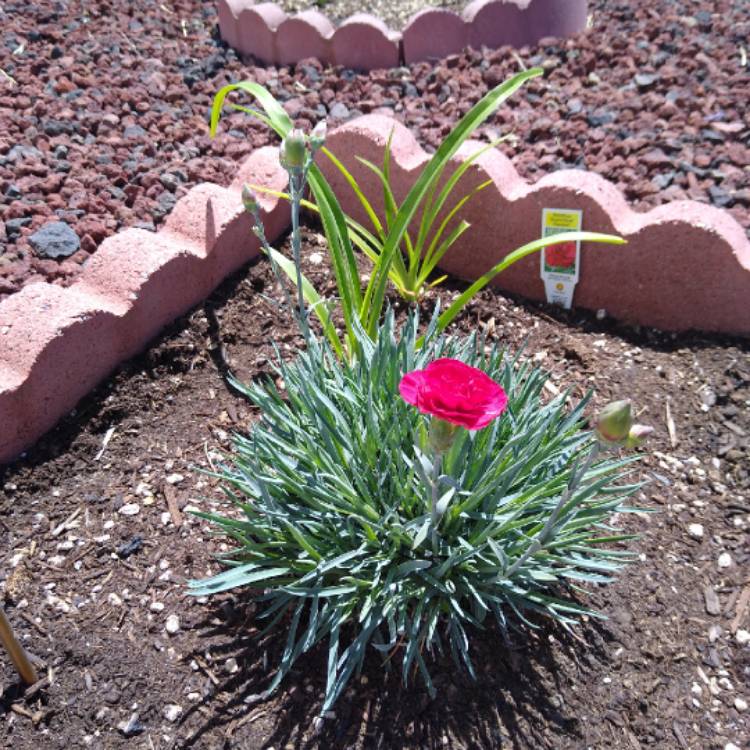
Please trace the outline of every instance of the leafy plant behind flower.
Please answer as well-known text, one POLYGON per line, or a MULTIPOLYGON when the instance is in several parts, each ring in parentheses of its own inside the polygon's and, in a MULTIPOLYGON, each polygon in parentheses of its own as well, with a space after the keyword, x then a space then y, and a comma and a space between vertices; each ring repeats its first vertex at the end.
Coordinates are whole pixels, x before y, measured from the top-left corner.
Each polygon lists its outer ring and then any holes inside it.
MULTIPOLYGON (((628 556, 610 545, 629 538, 608 526, 611 515, 625 510, 624 501, 637 487, 620 483, 628 459, 591 459, 596 439, 581 427, 585 400, 568 412, 565 395, 545 404, 540 398, 546 374, 494 347, 487 355, 482 338, 453 339, 438 334, 439 318, 436 310, 421 348, 417 348, 418 320, 414 313, 398 336, 390 311, 373 338, 354 320, 358 356, 349 361, 337 357, 329 342, 310 336, 307 349, 291 364, 277 364, 287 392, 284 398, 272 384, 237 385, 262 412, 250 435, 235 437, 235 451, 217 473, 241 517, 200 513, 235 541, 235 548, 220 559, 230 567, 212 578, 190 583, 194 595, 207 595, 247 585, 258 591, 268 629, 286 627, 286 647, 268 692, 275 690, 300 655, 325 640, 328 647, 327 687, 322 711, 329 710, 351 677, 362 669, 366 653, 376 651, 387 669, 398 663, 405 684, 416 671, 434 693, 429 666, 437 654, 448 652, 473 675, 469 638, 473 630, 494 623, 503 633, 523 622, 533 628, 539 614, 567 625, 592 612, 569 597, 570 590, 581 582, 606 583, 628 556), (397 394, 404 373, 422 370, 439 357, 458 360, 489 374, 505 394, 487 392, 495 420, 479 431, 458 430, 446 441, 429 437, 425 418, 397 394), (431 446, 439 446, 441 466, 436 472, 431 446), (441 498, 435 503, 434 484, 441 498)), ((619 414, 606 432, 618 440, 628 431, 619 414)))
MULTIPOLYGON (((442 211, 463 176, 482 154, 495 147, 505 139, 499 139, 481 148, 456 168, 438 194, 438 187, 444 170, 437 171, 431 183, 424 204, 416 235, 407 228, 399 252, 395 254, 389 277, 400 296, 409 301, 419 301, 427 288, 435 286, 448 277, 443 276, 429 283, 429 279, 447 252, 471 225, 463 219, 451 226, 465 205, 477 194, 492 184, 492 179, 481 183, 457 201, 437 223, 442 211)), ((340 172, 362 206, 372 226, 370 230, 347 215, 347 224, 351 241, 377 266, 399 209, 391 184, 391 148, 393 132, 391 132, 385 147, 382 168, 357 155, 356 159, 375 174, 382 188, 384 212, 381 219, 355 178, 342 162, 326 148, 323 152, 340 172)), ((310 208, 317 210, 313 203, 310 208)))
MULTIPOLYGON (((459 167, 438 194, 438 186, 448 164, 467 138, 505 101, 527 81, 542 74, 543 70, 536 68, 518 74, 487 93, 461 120, 440 146, 423 170, 399 207, 391 200, 386 201, 386 220, 381 222, 373 211, 370 215, 380 226, 380 232, 371 233, 344 214, 338 200, 316 164, 309 163, 307 176, 324 229, 338 289, 338 296, 346 328, 345 342, 341 341, 330 321, 329 307, 307 279, 301 277, 299 270, 274 251, 269 253, 294 283, 303 282, 305 297, 323 324, 326 334, 337 352, 345 350, 352 356, 356 327, 360 325, 372 341, 382 319, 389 279, 399 290, 411 296, 420 288, 448 248, 442 239, 441 226, 437 230, 437 245, 431 229, 464 167, 459 167), (355 259, 353 241, 374 263, 369 281, 363 290, 355 259), (416 240, 413 245, 407 232, 422 205, 423 212, 416 240), (407 250, 406 265, 400 251, 404 243, 407 250)), ((531 242, 511 252, 460 295, 439 317, 436 328, 441 331, 450 324, 468 302, 498 274, 523 257, 549 246, 563 242, 584 241, 625 244, 621 238, 610 235, 588 232, 559 233, 531 242)), ((254 96, 261 109, 250 108, 230 102, 230 108, 248 113, 268 125, 283 139, 292 131, 292 122, 283 108, 265 88, 253 82, 245 81, 222 88, 215 97, 211 115, 211 136, 215 135, 225 98, 233 91, 241 90, 254 96)), ((383 175, 386 193, 390 192, 387 163, 383 175)), ((456 239, 456 231, 465 231, 461 223, 446 239, 456 239)), ((337 160, 328 150, 323 149, 336 164, 337 160)))

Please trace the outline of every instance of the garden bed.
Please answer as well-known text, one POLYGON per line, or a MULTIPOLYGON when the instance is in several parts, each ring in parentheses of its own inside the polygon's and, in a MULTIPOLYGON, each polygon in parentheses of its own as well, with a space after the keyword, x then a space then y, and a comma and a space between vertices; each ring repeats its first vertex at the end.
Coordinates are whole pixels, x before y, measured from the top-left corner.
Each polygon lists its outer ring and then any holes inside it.
MULTIPOLYGON (((31 652, 48 664, 52 683, 24 701, 4 660, 0 665, 3 746, 21 749, 41 747, 278 748, 295 747, 402 748, 576 748, 581 747, 718 749, 750 741, 747 686, 750 652, 737 641, 750 627, 750 583, 747 578, 750 475, 750 355, 746 343, 717 337, 677 336, 629 329, 591 315, 522 303, 485 290, 457 323, 466 332, 483 327, 491 337, 516 350, 526 341, 528 356, 552 372, 548 395, 572 386, 574 399, 593 386, 598 404, 627 394, 638 405, 639 419, 659 427, 638 471, 648 483, 635 502, 657 513, 619 518, 622 528, 643 534, 633 547, 640 557, 612 587, 592 590, 591 599, 609 619, 586 623, 571 636, 547 627, 527 639, 516 634, 510 648, 490 630, 473 643, 481 670, 476 685, 462 678, 449 661, 434 670, 440 696, 433 702, 421 688, 402 689, 396 677, 385 678, 375 656, 362 679, 351 684, 317 738, 311 735, 324 688, 325 653, 318 651, 303 659, 270 702, 257 700, 281 646, 280 639, 258 642, 253 607, 243 595, 222 596, 207 603, 185 598, 184 581, 210 571, 209 553, 221 544, 186 508, 224 507, 218 487, 195 469, 216 460, 234 430, 247 430, 254 412, 224 381, 228 368, 244 380, 271 376, 272 341, 290 358, 302 342, 275 305, 279 295, 267 264, 260 260, 231 278, 197 310, 172 326, 145 355, 125 365, 19 463, 3 471, 0 523, 8 614, 31 652), (667 407, 674 422, 673 445, 667 428, 667 407)), ((322 237, 306 230, 304 270, 326 294, 335 290, 322 237)), ((439 293, 446 299, 461 286, 452 282, 439 293)))
MULTIPOLYGON (((25 692, 0 652, 0 741, 8 748, 384 748, 662 748, 740 750, 750 741, 750 543, 750 348, 746 339, 694 334, 666 334, 616 323, 606 313, 565 312, 486 289, 463 311, 451 333, 481 332, 551 372, 544 400, 570 389, 573 401, 595 389, 592 410, 615 398, 632 398, 639 420, 658 429, 634 471, 645 484, 632 501, 650 514, 617 514, 614 526, 641 536, 627 545, 637 557, 610 588, 590 583, 574 595, 603 613, 570 632, 544 622, 504 640, 492 627, 470 638, 479 679, 468 680, 448 658, 431 665, 438 697, 383 672, 382 654, 371 649, 362 674, 353 679, 323 722, 316 721, 325 693, 326 651, 316 648, 300 660, 270 700, 261 698, 284 647, 284 626, 263 638, 252 592, 235 590, 207 600, 186 597, 186 581, 219 571, 211 555, 227 548, 190 510, 232 512, 210 470, 231 447, 232 433, 250 430, 257 413, 226 380, 230 371, 243 381, 272 379, 275 351, 290 361, 305 343, 279 304, 282 295, 266 261, 257 260, 224 282, 208 299, 165 331, 142 356, 125 363, 16 463, 0 469, 0 573, 5 609, 44 678, 25 692)), ((729 209, 747 231, 750 156, 746 35, 750 11, 740 0, 721 0, 711 14, 681 0, 594 6, 594 32, 531 49, 465 52, 438 63, 360 75, 310 62, 271 70, 242 63, 217 39, 211 5, 180 0, 171 4, 86 5, 76 17, 52 3, 2 4, 3 44, 11 52, 0 73, 0 199, 0 298, 38 279, 69 285, 92 254, 94 273, 115 251, 96 250, 105 236, 134 223, 157 229, 177 198, 199 182, 231 183, 241 158, 271 137, 239 114, 226 116, 217 140, 208 141, 204 116, 212 95, 225 82, 247 78, 266 84, 303 128, 326 116, 334 123, 364 112, 395 114, 433 148, 482 93, 519 68, 538 63, 547 71, 479 132, 485 139, 514 128, 519 139, 505 144, 520 174, 532 180, 563 166, 585 166, 615 182, 639 210, 684 197, 729 209), (66 221, 81 247, 65 260, 46 259, 34 232, 54 218, 66 221)), ((181 232, 135 233, 141 244, 127 257, 174 259, 181 242, 187 261, 170 266, 173 279, 233 224, 223 252, 237 258, 244 247, 231 193, 209 185, 195 192, 182 207, 199 206, 181 232)), ((321 230, 309 223, 304 230, 303 270, 325 297, 338 295, 321 230)), ((130 293, 114 313, 134 308, 152 266, 135 263, 112 288, 130 293)), ((449 304, 464 284, 451 279, 424 300, 424 311, 449 304)), ((99 287, 91 287, 69 317, 90 325, 99 287)), ((200 295, 182 278, 192 303, 228 271, 224 257, 200 295)), ((30 416, 31 396, 22 395, 10 414, 30 416)), ((391 296, 399 321, 406 306, 391 296)), ((51 408, 47 394, 34 403, 51 408)))

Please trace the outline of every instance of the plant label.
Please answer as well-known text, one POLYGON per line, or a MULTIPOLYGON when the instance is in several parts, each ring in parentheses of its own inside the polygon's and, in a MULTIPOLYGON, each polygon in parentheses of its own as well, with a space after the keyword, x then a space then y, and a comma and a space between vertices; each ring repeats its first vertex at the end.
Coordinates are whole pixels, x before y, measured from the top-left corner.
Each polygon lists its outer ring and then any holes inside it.
MULTIPOLYGON (((576 282, 579 280, 580 268, 580 242, 571 241, 551 246, 541 252, 541 276, 544 282, 548 302, 561 305, 567 309, 571 309, 576 282)), ((560 233, 581 231, 582 223, 582 210, 544 208, 542 219, 542 237, 548 237, 560 233)))

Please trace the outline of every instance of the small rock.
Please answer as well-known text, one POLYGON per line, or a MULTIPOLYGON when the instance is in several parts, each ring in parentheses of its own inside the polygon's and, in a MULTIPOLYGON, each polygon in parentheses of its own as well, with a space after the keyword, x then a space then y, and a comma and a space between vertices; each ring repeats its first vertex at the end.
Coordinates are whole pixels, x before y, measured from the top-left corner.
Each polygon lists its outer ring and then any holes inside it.
POLYGON ((705 608, 708 614, 716 616, 722 613, 718 596, 713 588, 708 585, 704 590, 705 608))
POLYGON ((699 539, 703 538, 704 534, 704 528, 702 524, 696 523, 692 523, 688 525, 688 534, 695 539, 699 539))
POLYGON ((177 721, 182 714, 183 710, 181 706, 176 704, 169 704, 165 706, 163 711, 163 715, 166 720, 173 723, 177 721))
POLYGON ((598 110, 587 115, 587 121, 590 126, 594 128, 598 128, 611 123, 617 119, 617 116, 614 112, 605 110, 598 110))
POLYGON ((27 217, 25 218, 13 218, 5 221, 5 229, 8 239, 13 239, 19 236, 22 228, 31 224, 32 219, 27 217))
POLYGON ((672 165, 672 160, 661 148, 654 148, 639 157, 639 161, 651 168, 664 167, 668 167, 672 165))
POLYGON ((137 515, 140 511, 140 506, 136 503, 129 503, 121 506, 118 511, 119 514, 127 516, 132 516, 137 515))
POLYGON ((708 635, 710 643, 714 643, 722 636, 722 628, 718 625, 712 625, 709 629, 708 635))
POLYGON ((139 139, 143 138, 148 135, 146 130, 144 130, 141 126, 137 125, 130 125, 124 129, 123 134, 125 138, 130 139, 139 139))
POLYGON ((730 207, 734 202, 734 197, 721 188, 714 185, 715 186, 710 186, 708 191, 712 202, 716 207, 723 208, 730 207))
POLYGON ((180 630, 181 624, 178 616, 173 614, 167 617, 165 624, 165 629, 168 634, 173 635, 177 634, 180 630))
POLYGON ((135 535, 131 540, 120 546, 117 550, 117 555, 122 559, 126 559, 140 550, 143 545, 143 537, 139 535, 135 535))
POLYGON ((166 482, 172 485, 180 484, 184 479, 184 475, 177 473, 173 473, 166 477, 166 482))
POLYGON ((732 558, 730 554, 724 551, 719 557, 717 563, 719 568, 725 569, 730 567, 732 564, 732 558))
POLYGON ((233 674, 239 670, 239 666, 236 659, 233 657, 231 657, 226 660, 225 664, 225 668, 228 673, 233 674))
POLYGON ((117 727, 121 734, 126 737, 131 737, 139 735, 145 730, 145 726, 139 722, 138 713, 133 713, 127 722, 123 721, 118 724, 117 727))
POLYGON ((329 111, 330 117, 337 119, 345 119, 349 117, 349 110, 347 106, 340 102, 335 102, 332 106, 329 111))
POLYGON ((77 235, 66 222, 54 222, 45 225, 36 232, 29 236, 29 242, 39 256, 53 259, 69 257, 80 249, 80 241, 77 235))
POLYGON ((748 708, 748 703, 744 698, 737 696, 734 701, 734 705, 735 709, 739 712, 745 712, 748 708))
POLYGON ((697 24, 699 28, 703 31, 710 31, 712 27, 712 14, 708 11, 703 10, 697 12, 694 17, 697 24))
POLYGON ((735 635, 737 642, 741 645, 747 645, 750 641, 750 631, 742 629, 738 629, 735 635))
POLYGON ((642 89, 648 88, 654 85, 659 78, 659 76, 655 74, 649 73, 640 73, 635 76, 634 80, 637 86, 642 89))

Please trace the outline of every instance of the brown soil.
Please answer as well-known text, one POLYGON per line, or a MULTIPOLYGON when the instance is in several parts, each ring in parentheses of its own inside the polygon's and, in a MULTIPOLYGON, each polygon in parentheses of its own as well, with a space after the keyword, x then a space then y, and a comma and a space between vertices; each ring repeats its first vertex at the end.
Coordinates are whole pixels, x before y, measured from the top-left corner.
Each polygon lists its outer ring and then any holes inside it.
MULTIPOLYGON (((705 336, 677 336, 626 328, 595 316, 516 301, 487 290, 457 324, 464 331, 483 326, 514 349, 527 340, 527 355, 552 372, 551 389, 596 387, 598 403, 614 397, 632 396, 644 421, 659 428, 638 471, 649 483, 636 500, 655 514, 620 517, 618 524, 643 536, 634 546, 640 557, 611 588, 593 588, 589 598, 609 619, 585 623, 571 635, 548 627, 506 645, 493 631, 476 638, 472 647, 482 668, 474 684, 448 663, 435 666, 439 696, 432 702, 419 686, 404 690, 372 657, 366 675, 352 683, 316 737, 312 726, 322 698, 325 655, 318 651, 303 659, 272 701, 258 701, 284 640, 281 634, 260 641, 250 595, 239 591, 207 602, 185 598, 184 580, 215 570, 210 554, 222 545, 186 508, 227 508, 213 480, 197 472, 230 445, 230 432, 249 428, 254 410, 225 383, 229 368, 245 379, 269 377, 273 340, 291 357, 300 340, 274 302, 280 296, 266 263, 261 260, 235 275, 201 306, 172 326, 145 354, 123 366, 54 431, 0 478, 0 560, 8 615, 49 681, 26 698, 4 656, 0 656, 0 746, 17 750, 65 748, 501 748, 561 750, 567 748, 679 748, 720 750, 731 741, 743 749, 750 740, 750 714, 742 708, 750 693, 750 646, 740 646, 736 632, 750 629, 749 527, 750 521, 750 348, 747 343, 705 336), (668 404, 675 424, 673 445, 664 421, 668 404), (179 617, 179 631, 170 636, 164 628, 171 615, 179 617), (689 524, 702 524, 703 538, 690 536, 689 524), (132 716, 138 733, 126 738, 124 731, 132 716), (718 565, 726 552, 729 566, 718 565)), ((307 229, 306 271, 330 295, 334 290, 319 236, 307 229)))

